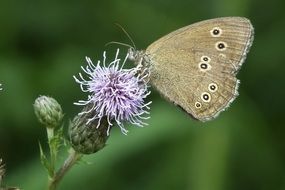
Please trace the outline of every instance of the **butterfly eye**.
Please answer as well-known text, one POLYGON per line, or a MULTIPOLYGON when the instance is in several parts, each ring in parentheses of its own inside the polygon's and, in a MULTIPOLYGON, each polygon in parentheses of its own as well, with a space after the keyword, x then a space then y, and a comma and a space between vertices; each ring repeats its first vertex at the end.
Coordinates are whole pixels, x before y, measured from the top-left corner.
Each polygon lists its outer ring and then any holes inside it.
POLYGON ((206 57, 204 57, 203 60, 207 62, 209 59, 206 57))
POLYGON ((200 62, 199 65, 200 70, 202 71, 206 71, 211 69, 211 65, 205 62, 200 62))
POLYGON ((214 27, 210 32, 213 37, 217 37, 221 36, 222 32, 221 28, 217 27, 214 27))
POLYGON ((218 88, 217 86, 218 85, 214 83, 210 83, 208 87, 208 90, 211 92, 216 92, 218 88))
POLYGON ((222 53, 221 53, 218 55, 220 59, 225 59, 226 57, 226 55, 222 53))
POLYGON ((213 31, 213 35, 217 35, 221 32, 217 29, 214 29, 213 31))
POLYGON ((201 63, 203 64, 200 64, 200 68, 203 69, 207 69, 208 67, 209 66, 205 63, 201 63))
POLYGON ((203 62, 209 63, 211 61, 210 57, 206 56, 202 56, 201 59, 202 63, 203 62))
POLYGON ((224 42, 217 42, 216 45, 216 49, 219 51, 223 51, 227 48, 227 44, 224 42))
POLYGON ((201 95, 201 99, 205 102, 210 102, 211 98, 210 94, 206 92, 203 92, 201 95))
POLYGON ((198 109, 202 107, 200 106, 202 106, 200 102, 195 102, 195 107, 198 109))

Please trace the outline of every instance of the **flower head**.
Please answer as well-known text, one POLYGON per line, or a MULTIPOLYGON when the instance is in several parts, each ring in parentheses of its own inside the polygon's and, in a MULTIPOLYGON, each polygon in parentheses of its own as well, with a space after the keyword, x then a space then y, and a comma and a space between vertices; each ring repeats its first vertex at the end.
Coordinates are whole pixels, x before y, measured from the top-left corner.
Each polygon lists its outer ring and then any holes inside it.
POLYGON ((94 113, 92 117, 88 119, 87 124, 94 120, 98 120, 97 129, 100 125, 100 122, 102 118, 106 117, 108 122, 108 128, 107 133, 109 136, 109 130, 112 125, 114 120, 117 123, 121 130, 125 135, 128 131, 125 128, 123 122, 128 122, 141 127, 147 124, 143 120, 150 118, 143 115, 148 114, 149 106, 152 102, 145 103, 145 98, 150 94, 146 80, 148 76, 147 72, 142 72, 138 66, 131 69, 122 69, 129 55, 128 53, 120 67, 120 60, 118 57, 119 51, 118 49, 115 58, 107 67, 106 64, 106 51, 103 55, 103 67, 98 60, 96 67, 92 62, 90 58, 86 58, 88 64, 86 68, 82 67, 82 70, 88 75, 88 79, 83 78, 82 74, 79 72, 79 79, 75 77, 76 82, 80 84, 82 91, 89 93, 87 101, 80 101, 74 104, 81 105, 92 105, 89 110, 79 113, 84 114, 92 112, 94 113))

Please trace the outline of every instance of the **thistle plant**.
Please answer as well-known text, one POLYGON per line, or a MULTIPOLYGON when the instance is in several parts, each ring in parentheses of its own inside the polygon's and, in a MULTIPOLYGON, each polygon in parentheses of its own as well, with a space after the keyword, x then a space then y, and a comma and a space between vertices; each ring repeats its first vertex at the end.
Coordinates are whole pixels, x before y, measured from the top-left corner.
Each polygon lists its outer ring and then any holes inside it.
POLYGON ((2 184, 3 177, 5 173, 4 165, 2 165, 2 159, 0 159, 0 188, 2 184))
POLYGON ((8 187, 3 184, 3 180, 5 173, 5 166, 6 165, 2 164, 2 160, 0 157, 0 190, 20 190, 19 188, 15 187, 8 187))
POLYGON ((42 148, 41 144, 39 142, 40 149, 40 153, 41 161, 43 165, 46 169, 48 173, 49 181, 49 189, 55 189, 56 187, 53 182, 56 175, 57 175, 56 171, 55 166, 57 160, 57 156, 60 146, 62 145, 63 139, 62 126, 61 128, 63 115, 62 109, 59 103, 54 99, 50 97, 46 96, 40 96, 35 100, 34 107, 35 114, 37 117, 40 123, 44 125, 46 129, 47 133, 48 142, 49 150, 49 160, 47 157, 42 148))
POLYGON ((61 180, 69 169, 76 163, 86 154, 93 154, 104 148, 107 140, 110 136, 111 130, 114 126, 118 126, 122 133, 126 135, 128 131, 125 126, 125 123, 130 123, 136 126, 142 127, 148 124, 144 121, 149 118, 148 116, 151 102, 146 102, 146 98, 150 93, 147 82, 149 72, 142 72, 140 65, 130 69, 123 68, 130 54, 126 55, 122 64, 119 55, 119 50, 117 50, 114 60, 107 64, 106 61, 106 53, 103 54, 103 61, 98 61, 97 64, 93 64, 90 58, 86 57, 87 63, 87 67, 81 67, 85 74, 79 73, 79 77, 74 77, 75 81, 79 84, 82 91, 88 93, 87 100, 80 100, 74 104, 83 106, 82 110, 79 112, 69 124, 68 129, 68 137, 66 140, 63 134, 63 125, 62 120, 63 116, 63 112, 60 105, 55 99, 45 96, 41 96, 37 98, 34 104, 35 113, 39 121, 46 127, 49 147, 49 157, 45 154, 40 145, 41 161, 48 172, 49 180, 48 190, 55 190, 61 180), (60 168, 56 168, 57 157, 60 147, 67 148, 69 153, 67 158, 60 168))

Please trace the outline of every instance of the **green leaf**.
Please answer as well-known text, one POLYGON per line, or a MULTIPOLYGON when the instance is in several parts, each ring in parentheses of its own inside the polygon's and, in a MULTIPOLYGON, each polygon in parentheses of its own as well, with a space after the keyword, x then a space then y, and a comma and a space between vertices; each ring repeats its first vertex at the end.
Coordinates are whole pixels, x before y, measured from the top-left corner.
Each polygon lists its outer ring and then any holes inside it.
POLYGON ((54 174, 54 170, 51 165, 49 161, 44 153, 41 145, 39 141, 40 155, 40 159, 42 164, 45 168, 47 171, 49 176, 52 177, 54 174))

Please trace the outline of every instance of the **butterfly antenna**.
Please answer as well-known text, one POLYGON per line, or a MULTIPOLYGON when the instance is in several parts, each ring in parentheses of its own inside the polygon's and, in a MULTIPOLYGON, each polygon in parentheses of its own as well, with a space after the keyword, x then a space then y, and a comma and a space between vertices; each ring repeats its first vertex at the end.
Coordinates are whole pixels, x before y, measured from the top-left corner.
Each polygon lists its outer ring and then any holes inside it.
POLYGON ((120 24, 116 23, 115 23, 117 27, 118 27, 124 32, 131 42, 133 46, 134 49, 136 49, 135 43, 134 42, 131 37, 128 33, 120 24))
POLYGON ((124 43, 113 41, 109 42, 104 45, 107 46, 111 44, 116 44, 129 47, 129 48, 133 48, 131 45, 124 43))

